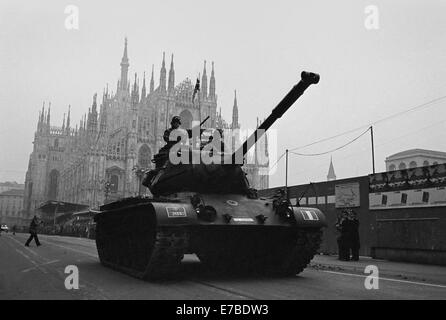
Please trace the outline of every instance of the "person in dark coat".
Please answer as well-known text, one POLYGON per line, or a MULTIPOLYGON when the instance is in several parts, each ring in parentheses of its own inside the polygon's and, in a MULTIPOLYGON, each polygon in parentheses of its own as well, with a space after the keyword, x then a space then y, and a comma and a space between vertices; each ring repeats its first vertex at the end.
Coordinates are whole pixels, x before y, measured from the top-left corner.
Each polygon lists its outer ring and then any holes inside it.
POLYGON ((34 239, 37 246, 40 246, 41 244, 38 238, 37 233, 37 229, 39 225, 40 224, 42 223, 37 217, 35 214, 30 224, 29 230, 30 236, 27 241, 26 240, 25 246, 29 246, 29 245, 33 238, 34 239))
POLYGON ((346 230, 348 241, 348 254, 349 258, 351 253, 351 260, 354 261, 358 261, 359 259, 360 240, 359 233, 359 221, 355 212, 354 211, 350 209, 348 212, 347 219, 347 230, 346 230))
POLYGON ((336 224, 336 228, 339 232, 340 233, 337 239, 338 247, 338 256, 339 260, 344 261, 348 261, 349 259, 349 249, 347 232, 348 224, 347 217, 347 213, 344 209, 338 217, 336 224))

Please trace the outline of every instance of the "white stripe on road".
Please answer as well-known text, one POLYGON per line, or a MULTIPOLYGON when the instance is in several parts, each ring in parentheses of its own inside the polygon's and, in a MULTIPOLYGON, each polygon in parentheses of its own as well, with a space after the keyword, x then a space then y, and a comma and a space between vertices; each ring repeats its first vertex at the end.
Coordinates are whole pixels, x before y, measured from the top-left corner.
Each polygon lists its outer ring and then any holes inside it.
POLYGON ((22 255, 24 257, 34 265, 36 269, 37 269, 46 274, 48 273, 44 268, 40 268, 39 263, 38 265, 35 261, 34 262, 31 258, 21 251, 17 249, 15 249, 15 251, 22 255))
POLYGON ((61 261, 59 260, 54 260, 52 261, 51 261, 40 264, 37 266, 22 270, 22 273, 28 272, 32 270, 37 268, 38 267, 54 263, 61 261))
POLYGON ((46 240, 43 240, 43 242, 44 242, 51 245, 63 248, 64 249, 69 250, 82 254, 87 255, 93 257, 97 259, 99 258, 98 255, 83 251, 75 249, 61 245, 50 242, 46 240))
MULTIPOLYGON (((65 246, 48 241, 47 237, 45 240, 40 239, 40 242, 45 243, 62 248, 68 250, 87 255, 97 259, 99 258, 97 254, 88 253, 88 252, 75 249, 65 246)), ((50 260, 48 259, 47 259, 34 252, 34 251, 27 247, 25 247, 25 248, 34 254, 45 259, 46 260, 50 260)), ((21 245, 22 245, 19 241, 11 237, 9 238, 21 245)))
POLYGON ((12 237, 10 237, 8 238, 14 241, 22 247, 23 245, 23 248, 34 255, 43 259, 47 261, 50 260, 46 258, 41 255, 40 255, 31 249, 31 248, 24 246, 24 244, 20 242, 16 239, 12 237))
MULTIPOLYGON (((418 282, 403 280, 393 279, 380 277, 377 279, 382 280, 389 281, 393 282, 406 283, 410 284, 426 286, 442 288, 446 288, 446 286, 444 285, 433 284, 418 282)), ((321 269, 322 272, 341 275, 347 276, 360 277, 365 278, 369 276, 367 275, 363 275, 347 273, 322 270, 321 269)))

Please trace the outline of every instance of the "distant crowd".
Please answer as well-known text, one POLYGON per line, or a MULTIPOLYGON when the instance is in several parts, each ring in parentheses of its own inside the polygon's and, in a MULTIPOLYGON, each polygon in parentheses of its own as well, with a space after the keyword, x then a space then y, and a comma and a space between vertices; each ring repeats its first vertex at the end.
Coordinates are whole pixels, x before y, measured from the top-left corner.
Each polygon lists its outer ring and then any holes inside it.
POLYGON ((45 225, 41 227, 40 232, 41 234, 52 235, 70 236, 87 238, 91 239, 95 239, 95 223, 83 223, 81 224, 73 224, 57 225, 59 224, 53 225, 45 225))
MULTIPOLYGON (((91 222, 82 223, 70 224, 70 223, 62 225, 61 224, 51 225, 47 225, 43 224, 38 227, 38 233, 48 235, 56 235, 78 237, 87 238, 91 239, 95 239, 95 223, 91 222)), ((15 232, 24 233, 29 233, 29 226, 15 226, 15 232)))

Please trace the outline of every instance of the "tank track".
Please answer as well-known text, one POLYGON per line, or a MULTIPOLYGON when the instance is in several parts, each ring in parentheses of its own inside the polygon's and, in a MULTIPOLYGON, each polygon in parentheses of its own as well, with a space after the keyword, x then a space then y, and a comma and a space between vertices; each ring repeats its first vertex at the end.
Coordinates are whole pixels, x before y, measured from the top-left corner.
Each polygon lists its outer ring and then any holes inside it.
POLYGON ((140 279, 148 280, 165 279, 173 276, 177 274, 186 249, 188 245, 188 233, 182 229, 177 227, 175 228, 157 228, 153 241, 148 241, 142 243, 141 238, 137 236, 132 237, 127 235, 123 240, 122 235, 118 241, 116 237, 102 237, 103 233, 100 229, 97 239, 97 244, 99 256, 101 263, 106 266, 140 279), (138 254, 132 254, 136 248, 138 254))
POLYGON ((285 256, 281 263, 273 272, 284 275, 295 275, 301 273, 307 266, 313 258, 317 252, 319 248, 322 241, 322 231, 320 230, 305 231, 304 229, 299 229, 298 234, 296 245, 292 249, 289 254, 285 256))
POLYGON ((297 232, 287 238, 287 243, 274 241, 276 240, 272 237, 268 241, 276 244, 262 250, 258 250, 255 254, 250 250, 249 245, 246 249, 237 251, 235 247, 225 247, 222 243, 219 250, 207 250, 196 253, 200 259, 208 268, 214 272, 225 273, 251 273, 284 276, 296 275, 304 270, 317 252, 321 243, 322 235, 322 231, 318 229, 298 229, 297 232))
POLYGON ((143 278, 148 280, 150 279, 167 278, 177 274, 179 270, 184 253, 188 246, 188 233, 181 229, 175 228, 168 228, 157 231, 156 239, 150 260, 145 272, 143 278))

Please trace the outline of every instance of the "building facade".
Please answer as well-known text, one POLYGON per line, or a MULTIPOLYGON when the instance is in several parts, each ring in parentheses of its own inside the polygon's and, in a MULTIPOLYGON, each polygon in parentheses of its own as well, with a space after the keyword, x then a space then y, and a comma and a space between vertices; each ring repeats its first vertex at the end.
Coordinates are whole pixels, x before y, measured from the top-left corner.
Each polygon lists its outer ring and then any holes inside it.
POLYGON ((14 181, 13 182, 9 181, 5 181, 7 182, 0 182, 0 193, 13 189, 19 189, 23 190, 24 188, 24 184, 20 184, 14 181))
POLYGON ((446 152, 435 151, 431 150, 419 149, 412 149, 404 151, 392 155, 386 158, 385 162, 387 171, 403 170, 406 169, 439 164, 446 163, 446 152))
POLYGON ((6 224, 10 227, 14 225, 22 225, 23 221, 26 217, 25 212, 24 214, 23 209, 24 189, 12 189, 0 193, 0 224, 6 224))
MULTIPOLYGON (((40 112, 34 139, 34 146, 30 158, 25 180, 24 210, 30 215, 43 201, 54 200, 85 204, 95 208, 104 203, 105 198, 114 199, 136 195, 141 192, 140 182, 136 174, 138 168, 152 168, 152 156, 165 144, 162 138, 164 130, 170 126, 170 119, 175 115, 180 115, 183 128, 190 128, 193 122, 209 118, 203 126, 210 128, 239 129, 237 98, 234 99, 232 124, 227 123, 221 116, 221 108, 218 112, 214 63, 212 63, 209 81, 205 61, 201 81, 200 91, 196 94, 191 80, 187 78, 177 85, 175 81, 174 59, 172 54, 168 74, 164 53, 157 88, 155 84, 153 65, 149 84, 146 85, 145 73, 141 84, 136 73, 133 80, 129 81, 129 60, 126 38, 123 56, 121 62, 121 75, 116 87, 116 92, 110 92, 108 86, 104 91, 100 103, 96 93, 87 114, 74 127, 70 115, 70 106, 61 127, 51 126, 51 105, 45 111, 45 104, 40 112)), ((245 170, 253 187, 261 189, 268 187, 268 177, 264 169, 268 164, 259 165, 255 160, 258 152, 254 156, 254 163, 246 165, 245 170)), ((264 146, 258 149, 267 152, 267 141, 264 146)))

